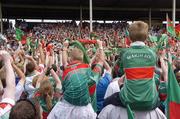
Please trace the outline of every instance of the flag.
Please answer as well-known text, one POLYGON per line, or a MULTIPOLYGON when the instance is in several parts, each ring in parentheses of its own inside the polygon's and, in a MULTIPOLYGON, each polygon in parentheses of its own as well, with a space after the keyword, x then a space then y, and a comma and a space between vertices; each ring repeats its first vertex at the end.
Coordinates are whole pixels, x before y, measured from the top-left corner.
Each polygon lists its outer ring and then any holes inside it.
POLYGON ((26 38, 27 38, 24 34, 21 39, 21 43, 22 45, 26 44, 26 40, 27 42, 26 38))
POLYGON ((129 32, 126 28, 125 33, 126 34, 124 35, 129 36, 129 32))
POLYGON ((167 31, 172 37, 176 37, 175 29, 174 29, 172 21, 169 19, 168 15, 166 15, 167 27, 167 31))
POLYGON ((31 50, 31 39, 32 38, 28 37, 26 39, 26 45, 28 46, 28 50, 31 50))
POLYGON ((127 111, 128 119, 135 119, 135 117, 134 113, 131 109, 129 105, 127 105, 127 111))
POLYGON ((98 39, 98 35, 97 37, 96 33, 92 32, 90 34, 90 39, 98 39))
POLYGON ((180 40, 180 24, 178 24, 175 28, 177 39, 180 40))
POLYGON ((21 29, 18 28, 17 27, 15 31, 16 35, 16 39, 18 40, 22 40, 22 35, 23 37, 24 33, 21 29))
POLYGON ((129 35, 129 32, 126 28, 125 33, 125 38, 126 36, 125 40, 125 44, 128 46, 130 46, 131 42, 129 35))
POLYGON ((157 42, 158 41, 158 37, 157 36, 153 36, 149 35, 149 40, 152 42, 157 42))
POLYGON ((79 39, 77 40, 83 44, 96 44, 97 42, 97 40, 93 40, 83 39, 79 39))
POLYGON ((35 44, 35 45, 36 50, 39 46, 39 39, 36 39, 35 44))
POLYGON ((168 102, 168 119, 180 119, 180 87, 177 81, 174 73, 172 67, 172 66, 168 61, 168 90, 167 94, 168 98, 167 100, 168 102))
POLYGON ((157 45, 157 49, 160 50, 164 49, 168 44, 168 35, 166 34, 162 34, 160 38, 158 40, 157 45))

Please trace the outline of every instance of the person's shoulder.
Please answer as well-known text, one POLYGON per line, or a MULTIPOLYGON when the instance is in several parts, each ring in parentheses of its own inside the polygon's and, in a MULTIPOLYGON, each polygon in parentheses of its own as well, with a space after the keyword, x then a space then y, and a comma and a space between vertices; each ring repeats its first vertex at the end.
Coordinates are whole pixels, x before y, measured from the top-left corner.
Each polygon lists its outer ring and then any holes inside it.
POLYGON ((15 106, 15 100, 10 98, 6 98, 2 99, 2 101, 0 103, 1 104, 9 104, 13 106, 14 104, 15 106))
POLYGON ((108 119, 127 119, 127 115, 126 108, 124 108, 116 106, 109 104, 111 105, 108 105, 104 108, 103 109, 98 116, 99 119, 105 119, 103 118, 108 119))
POLYGON ((131 48, 121 48, 120 53, 121 54, 122 54, 129 50, 131 48))

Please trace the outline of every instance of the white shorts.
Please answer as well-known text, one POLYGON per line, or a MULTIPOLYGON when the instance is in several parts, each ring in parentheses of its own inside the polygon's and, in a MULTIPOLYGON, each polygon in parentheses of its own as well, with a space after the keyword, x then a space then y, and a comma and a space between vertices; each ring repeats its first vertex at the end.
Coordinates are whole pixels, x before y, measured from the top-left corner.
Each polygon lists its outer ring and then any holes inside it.
POLYGON ((93 109, 91 104, 89 104, 86 106, 76 106, 71 104, 64 100, 63 100, 59 102, 58 102, 49 114, 47 119, 96 119, 96 115, 97 116, 93 109))

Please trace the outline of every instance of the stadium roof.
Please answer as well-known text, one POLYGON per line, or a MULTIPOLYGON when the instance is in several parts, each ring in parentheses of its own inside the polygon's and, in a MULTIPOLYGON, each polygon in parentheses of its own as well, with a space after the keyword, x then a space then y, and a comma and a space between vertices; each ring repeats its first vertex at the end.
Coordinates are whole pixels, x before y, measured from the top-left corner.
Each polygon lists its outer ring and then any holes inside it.
MULTIPOLYGON (((21 18, 28 19, 26 18, 45 19, 70 19, 79 20, 80 18, 80 7, 82 7, 82 13, 83 19, 89 19, 89 0, 1 0, 3 18, 21 18)), ((168 13, 170 17, 171 16, 172 10, 172 0, 93 0, 93 19, 96 20, 131 20, 144 19, 148 19, 149 15, 149 9, 151 9, 152 13, 152 19, 165 20, 165 14, 168 13)), ((177 19, 180 20, 180 0, 176 0, 177 4, 177 19)))

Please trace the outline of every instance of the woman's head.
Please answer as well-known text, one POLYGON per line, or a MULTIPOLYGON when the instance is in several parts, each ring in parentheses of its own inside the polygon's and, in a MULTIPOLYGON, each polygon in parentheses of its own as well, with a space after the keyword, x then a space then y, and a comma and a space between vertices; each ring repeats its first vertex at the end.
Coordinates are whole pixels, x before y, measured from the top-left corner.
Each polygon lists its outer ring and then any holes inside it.
POLYGON ((53 87, 51 83, 48 79, 44 79, 46 80, 42 80, 40 84, 40 88, 39 89, 40 95, 44 97, 46 101, 47 107, 49 111, 52 109, 52 101, 51 101, 53 94, 53 87))
POLYGON ((143 41, 143 42, 147 39, 148 35, 148 27, 147 23, 146 23, 142 21, 136 21, 129 26, 129 34, 130 38, 133 42, 138 41, 143 41))

